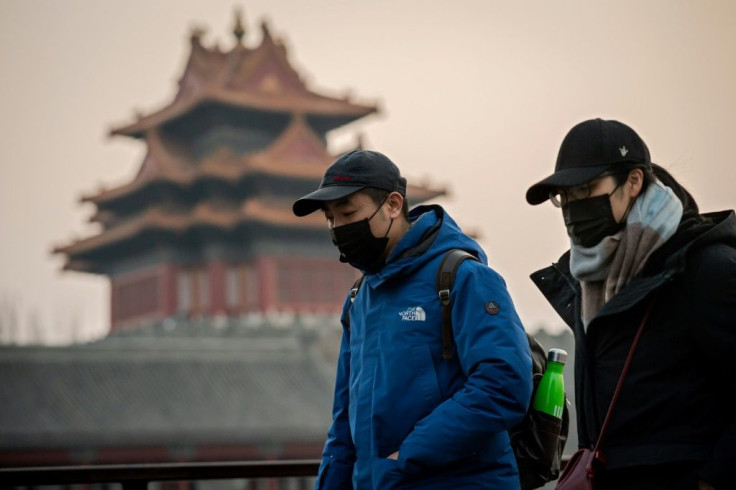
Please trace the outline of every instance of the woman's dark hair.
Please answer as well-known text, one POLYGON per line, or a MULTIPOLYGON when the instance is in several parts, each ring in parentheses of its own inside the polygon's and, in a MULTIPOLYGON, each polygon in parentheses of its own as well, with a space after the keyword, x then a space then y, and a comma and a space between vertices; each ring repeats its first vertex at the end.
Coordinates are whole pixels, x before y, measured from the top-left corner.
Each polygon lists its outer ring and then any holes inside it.
MULTIPOLYGON (((377 205, 383 204, 389 193, 390 192, 385 190, 371 187, 366 187, 361 191, 370 197, 373 202, 377 205)), ((404 198, 402 208, 402 214, 408 221, 408 200, 405 195, 404 198)))
POLYGON ((668 171, 656 164, 652 164, 654 175, 666 186, 672 189, 675 194, 681 201, 685 212, 693 212, 699 215, 699 208, 694 198, 668 171))
POLYGON ((622 185, 626 180, 630 171, 636 168, 640 168, 644 174, 643 178, 642 191, 645 191, 649 184, 655 179, 659 180, 663 184, 671 189, 682 203, 684 212, 699 213, 699 209, 695 200, 692 196, 669 172, 659 165, 652 163, 651 168, 638 165, 631 165, 624 168, 620 172, 616 172, 613 176, 617 186, 622 185))
POLYGON ((626 165, 616 171, 612 176, 617 187, 622 186, 626 181, 631 170, 638 168, 642 170, 643 174, 642 191, 645 191, 650 183, 655 180, 656 177, 652 168, 640 165, 633 165, 626 165))

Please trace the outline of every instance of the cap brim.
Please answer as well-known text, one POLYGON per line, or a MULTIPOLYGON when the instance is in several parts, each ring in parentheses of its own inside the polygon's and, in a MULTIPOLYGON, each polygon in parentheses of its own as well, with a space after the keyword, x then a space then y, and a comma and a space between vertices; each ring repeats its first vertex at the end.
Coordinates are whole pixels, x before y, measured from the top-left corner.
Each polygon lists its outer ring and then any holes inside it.
POLYGON ((297 216, 302 217, 307 215, 322 208, 324 202, 339 199, 358 191, 366 187, 365 185, 331 185, 319 189, 295 201, 292 207, 293 213, 297 216))
POLYGON ((578 167, 558 171, 546 178, 530 187, 526 194, 526 199, 529 204, 533 205, 537 205, 542 203, 549 199, 550 192, 556 189, 561 188, 573 187, 589 181, 605 171, 609 167, 597 165, 588 167, 578 167))

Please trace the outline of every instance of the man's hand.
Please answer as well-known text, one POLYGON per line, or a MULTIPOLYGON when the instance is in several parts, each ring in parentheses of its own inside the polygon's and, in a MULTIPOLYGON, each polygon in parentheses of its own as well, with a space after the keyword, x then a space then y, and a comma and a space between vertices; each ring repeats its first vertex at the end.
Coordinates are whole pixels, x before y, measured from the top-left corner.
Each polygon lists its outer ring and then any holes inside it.
POLYGON ((698 482, 698 490, 714 490, 714 487, 713 487, 709 484, 700 480, 698 482))
POLYGON ((399 452, 397 451, 387 457, 387 459, 397 460, 399 455, 399 452))

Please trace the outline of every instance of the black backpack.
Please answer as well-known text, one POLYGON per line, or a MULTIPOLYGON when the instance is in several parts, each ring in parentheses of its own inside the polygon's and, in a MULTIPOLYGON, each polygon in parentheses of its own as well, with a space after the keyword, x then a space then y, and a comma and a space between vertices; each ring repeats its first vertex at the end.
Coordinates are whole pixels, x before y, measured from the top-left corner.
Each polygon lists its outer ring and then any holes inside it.
MULTIPOLYGON (((531 490, 542 486, 546 483, 558 478, 561 466, 561 460, 569 429, 569 402, 566 396, 562 419, 534 409, 530 407, 521 423, 509 430, 512 448, 514 452, 519 470, 522 490, 531 490)), ((458 267, 465 259, 478 260, 475 256, 463 250, 455 249, 446 253, 440 265, 437 277, 437 289, 439 298, 442 304, 442 316, 443 358, 449 360, 452 356, 453 336, 451 318, 451 297, 450 293, 458 267)), ((533 383, 532 400, 536 393, 537 387, 546 368, 547 354, 542 345, 531 335, 526 333, 532 357, 533 383)), ((355 298, 364 276, 360 276, 350 291, 351 303, 355 298)), ((346 317, 348 328, 350 323, 349 309, 346 317)))

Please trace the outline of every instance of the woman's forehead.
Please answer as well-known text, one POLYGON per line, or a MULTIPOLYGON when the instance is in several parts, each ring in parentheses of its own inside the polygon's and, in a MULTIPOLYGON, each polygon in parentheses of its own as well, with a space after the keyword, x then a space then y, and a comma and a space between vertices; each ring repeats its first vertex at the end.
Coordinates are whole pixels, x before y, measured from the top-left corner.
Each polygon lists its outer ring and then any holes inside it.
POLYGON ((571 187, 572 189, 582 187, 593 186, 606 180, 607 179, 611 179, 613 178, 612 174, 607 174, 603 175, 600 175, 580 185, 571 187))

